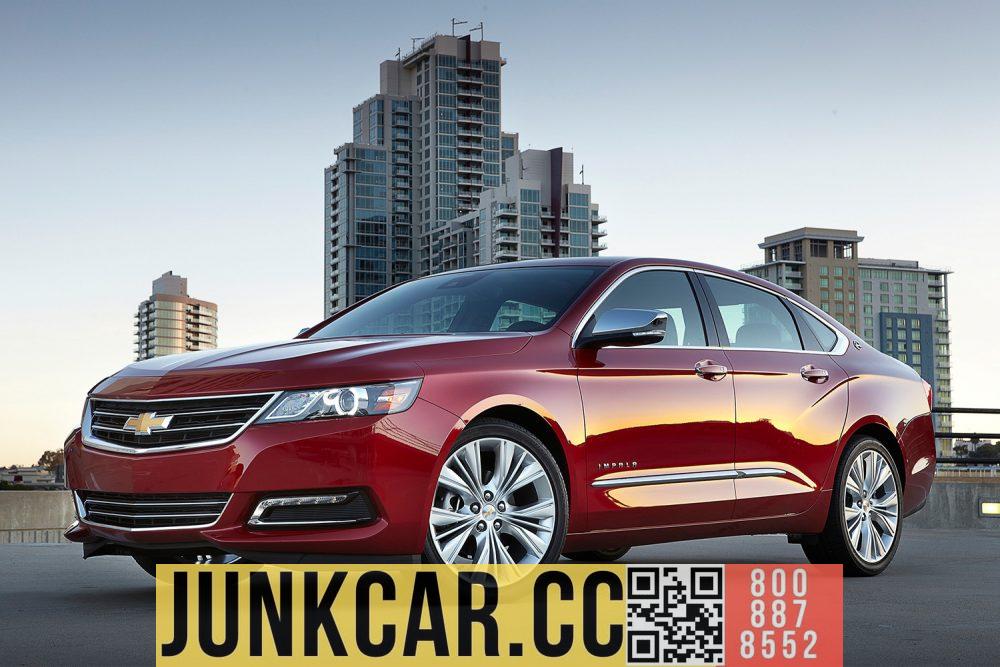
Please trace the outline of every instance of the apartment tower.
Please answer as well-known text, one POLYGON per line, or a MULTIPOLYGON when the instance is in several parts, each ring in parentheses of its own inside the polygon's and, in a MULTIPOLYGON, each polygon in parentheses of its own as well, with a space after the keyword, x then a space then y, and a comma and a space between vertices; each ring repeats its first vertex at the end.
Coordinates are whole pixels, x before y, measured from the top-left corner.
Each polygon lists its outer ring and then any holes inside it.
POLYGON ((217 304, 189 297, 187 290, 187 279, 169 271, 153 281, 151 296, 139 304, 135 319, 135 354, 138 361, 172 354, 217 348, 217 304))
MULTIPOLYGON (((766 237, 759 247, 764 250, 764 263, 747 268, 746 272, 770 281, 796 293, 819 307, 847 326, 868 344, 914 368, 933 387, 936 406, 951 406, 950 331, 947 292, 948 270, 923 267, 915 260, 861 258, 857 250, 863 238, 854 230, 804 227, 796 230, 766 237)), ((938 431, 951 430, 951 415, 934 415, 938 431)), ((941 441, 942 448, 946 453, 950 448, 950 441, 941 441)))
POLYGON ((588 187, 572 184, 572 156, 559 150, 519 152, 518 134, 501 132, 501 70, 505 63, 498 42, 473 40, 470 36, 436 35, 426 39, 409 53, 380 63, 380 92, 353 108, 353 140, 336 148, 336 162, 325 170, 325 197, 324 306, 327 316, 391 285, 416 277, 473 264, 549 256, 574 256, 594 249, 588 187), (505 188, 505 166, 513 158, 511 180, 533 180, 531 188, 541 199, 527 203, 540 210, 526 214, 524 232, 512 246, 491 222, 507 222, 507 216, 493 216, 493 202, 502 202, 522 210, 519 185, 505 188), (544 229, 546 212, 557 226, 544 229), (492 192, 484 208, 480 200, 485 190, 492 192), (488 249, 481 253, 474 245, 485 240, 488 249))

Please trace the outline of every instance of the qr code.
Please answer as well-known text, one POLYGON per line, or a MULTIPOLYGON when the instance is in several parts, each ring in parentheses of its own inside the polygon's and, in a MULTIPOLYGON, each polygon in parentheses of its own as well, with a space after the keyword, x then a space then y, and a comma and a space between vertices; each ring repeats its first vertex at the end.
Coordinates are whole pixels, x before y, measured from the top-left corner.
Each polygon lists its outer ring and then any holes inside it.
POLYGON ((628 566, 627 623, 627 663, 638 665, 660 664, 665 665, 720 665, 724 660, 724 566, 658 565, 656 566, 628 566))

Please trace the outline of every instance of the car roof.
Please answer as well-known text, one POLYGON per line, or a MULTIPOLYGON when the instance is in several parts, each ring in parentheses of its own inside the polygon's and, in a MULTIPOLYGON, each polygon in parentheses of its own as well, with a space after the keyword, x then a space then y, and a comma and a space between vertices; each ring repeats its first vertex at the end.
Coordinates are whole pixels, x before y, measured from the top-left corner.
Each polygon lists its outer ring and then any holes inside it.
POLYGON ((853 332, 805 299, 776 284, 761 278, 740 271, 706 263, 672 258, 613 256, 592 256, 523 260, 470 267, 432 275, 442 275, 474 271, 539 267, 582 266, 599 267, 607 269, 613 268, 618 272, 623 273, 634 268, 646 266, 660 266, 702 270, 722 276, 728 276, 749 283, 758 285, 766 290, 780 294, 793 301, 846 335, 854 336, 853 332))

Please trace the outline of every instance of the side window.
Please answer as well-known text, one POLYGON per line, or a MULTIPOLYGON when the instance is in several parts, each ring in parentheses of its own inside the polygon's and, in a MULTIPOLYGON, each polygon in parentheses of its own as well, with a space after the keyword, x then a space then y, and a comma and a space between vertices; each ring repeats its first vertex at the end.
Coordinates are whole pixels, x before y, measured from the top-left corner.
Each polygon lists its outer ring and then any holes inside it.
POLYGON ((724 331, 732 347, 789 350, 802 350, 802 344, 791 313, 778 297, 765 291, 740 283, 706 275, 705 280, 714 297, 722 316, 724 331))
POLYGON ((683 272, 663 270, 649 270, 634 274, 621 283, 601 304, 584 329, 585 336, 591 331, 597 319, 602 313, 615 308, 628 308, 658 310, 670 316, 666 326, 666 334, 663 340, 652 346, 683 346, 702 347, 707 344, 700 310, 687 275, 683 272))
POLYGON ((815 336, 819 343, 820 348, 824 351, 829 352, 835 348, 838 341, 838 336, 829 326, 823 323, 816 317, 802 308, 797 308, 798 312, 801 318, 806 324, 815 336))

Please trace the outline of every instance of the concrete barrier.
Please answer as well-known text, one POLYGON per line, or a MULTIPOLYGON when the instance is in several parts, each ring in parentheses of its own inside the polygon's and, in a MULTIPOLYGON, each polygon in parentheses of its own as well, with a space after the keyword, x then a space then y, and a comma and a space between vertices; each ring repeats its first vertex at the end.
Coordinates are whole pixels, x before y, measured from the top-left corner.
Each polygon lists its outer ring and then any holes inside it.
MULTIPOLYGON (((978 478, 944 477, 936 479, 926 506, 920 511, 906 520, 907 525, 919 528, 932 528, 1000 530, 1000 517, 980 517, 979 507, 982 501, 1000 502, 1000 478, 978 478)), ((61 534, 75 518, 72 497, 68 491, 0 491, 0 543, 56 542, 65 541, 61 534)))
POLYGON ((940 477, 935 480, 925 508, 906 519, 906 525, 918 528, 935 528, 1000 530, 1000 516, 980 516, 980 502, 987 501, 1000 502, 1000 478, 970 477, 940 477))
POLYGON ((68 491, 6 491, 0 491, 0 543, 53 542, 64 541, 62 534, 65 529, 75 518, 72 497, 68 491))

